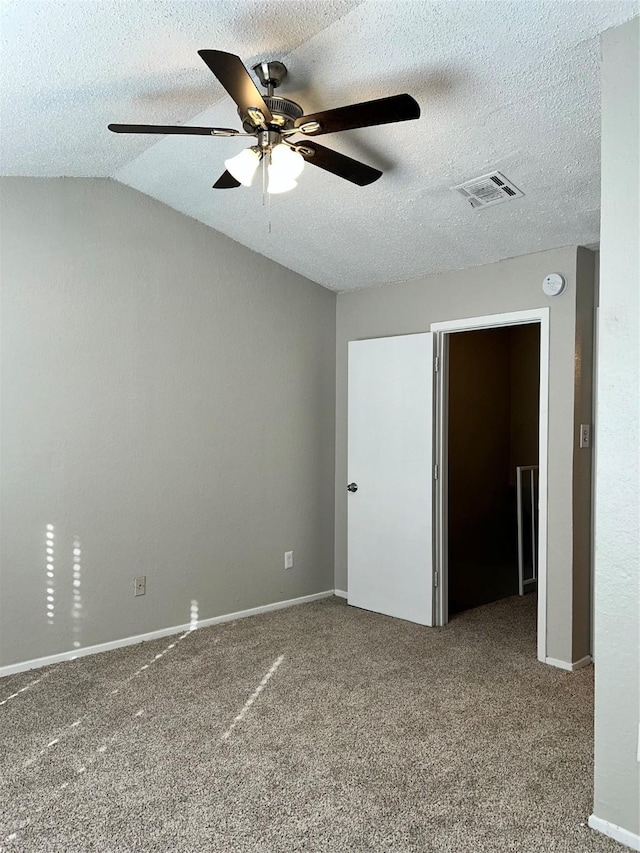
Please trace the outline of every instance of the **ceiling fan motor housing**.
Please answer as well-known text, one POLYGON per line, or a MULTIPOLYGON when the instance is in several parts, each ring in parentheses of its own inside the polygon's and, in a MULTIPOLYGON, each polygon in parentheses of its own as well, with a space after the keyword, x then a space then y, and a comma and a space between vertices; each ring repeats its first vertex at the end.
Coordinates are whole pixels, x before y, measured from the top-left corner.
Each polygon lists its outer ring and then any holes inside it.
MULTIPOLYGON (((274 95, 274 89, 281 85, 288 73, 285 65, 277 61, 266 61, 254 65, 253 70, 262 85, 267 89, 267 94, 261 97, 271 113, 272 117, 269 127, 279 130, 289 130, 293 128, 295 120, 303 115, 303 110, 297 103, 282 97, 274 95)), ((257 124, 239 108, 238 113, 241 119, 245 133, 255 133, 257 124)))
MULTIPOLYGON (((283 97, 272 95, 266 95, 262 98, 272 114, 272 122, 269 123, 278 127, 279 129, 286 130, 293 128, 295 120, 303 115, 303 109, 296 103, 283 97)), ((248 133, 255 133, 256 128, 249 118, 245 116, 238 109, 238 113, 243 123, 243 129, 248 133)))

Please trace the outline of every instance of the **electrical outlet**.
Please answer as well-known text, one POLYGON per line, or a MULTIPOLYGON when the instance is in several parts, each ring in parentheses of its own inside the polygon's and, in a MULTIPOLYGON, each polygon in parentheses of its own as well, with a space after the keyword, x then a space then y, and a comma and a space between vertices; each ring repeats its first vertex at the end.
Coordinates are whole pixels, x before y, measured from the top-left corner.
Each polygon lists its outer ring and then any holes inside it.
POLYGON ((135 577, 134 584, 134 596, 140 596, 146 594, 146 576, 135 577))
POLYGON ((284 557, 284 565, 285 569, 292 569, 294 565, 293 555, 293 551, 286 551, 284 557))

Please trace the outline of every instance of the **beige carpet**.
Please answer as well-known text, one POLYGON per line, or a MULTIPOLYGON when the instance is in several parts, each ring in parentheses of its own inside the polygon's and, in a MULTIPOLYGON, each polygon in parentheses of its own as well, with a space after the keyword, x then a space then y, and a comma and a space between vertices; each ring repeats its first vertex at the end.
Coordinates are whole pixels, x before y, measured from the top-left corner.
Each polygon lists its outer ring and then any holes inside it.
POLYGON ((358 610, 331 599, 78 660, 0 680, 2 757, 0 799, 0 849, 8 851, 100 851, 215 851, 257 853, 264 851, 372 851, 436 853, 584 853, 625 849, 587 828, 592 786, 592 668, 569 675, 536 662, 534 601, 515 597, 462 614, 443 629, 428 629, 358 610))

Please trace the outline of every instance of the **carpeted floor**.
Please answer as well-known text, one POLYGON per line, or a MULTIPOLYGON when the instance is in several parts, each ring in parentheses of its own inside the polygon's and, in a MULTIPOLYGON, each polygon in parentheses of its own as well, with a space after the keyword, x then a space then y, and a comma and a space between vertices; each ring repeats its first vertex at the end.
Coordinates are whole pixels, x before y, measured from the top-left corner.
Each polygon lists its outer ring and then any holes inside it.
POLYGON ((587 828, 592 786, 592 667, 569 675, 536 662, 534 597, 515 597, 466 612, 442 629, 428 629, 347 607, 340 600, 330 599, 86 658, 0 680, 0 714, 2 781, 0 789, 0 849, 8 851, 100 851, 164 851, 246 853, 305 851, 368 851, 438 853, 584 853, 625 849, 587 828))

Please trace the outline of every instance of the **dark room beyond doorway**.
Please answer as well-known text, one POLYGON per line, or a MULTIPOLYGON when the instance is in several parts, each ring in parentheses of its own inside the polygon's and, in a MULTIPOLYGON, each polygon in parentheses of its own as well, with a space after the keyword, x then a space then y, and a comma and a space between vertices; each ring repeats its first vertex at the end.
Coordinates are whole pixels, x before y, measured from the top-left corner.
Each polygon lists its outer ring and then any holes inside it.
POLYGON ((517 466, 537 466, 539 457, 539 417, 540 327, 537 323, 450 334, 449 344, 448 433, 448 574, 449 614, 453 614, 518 593, 517 466))

